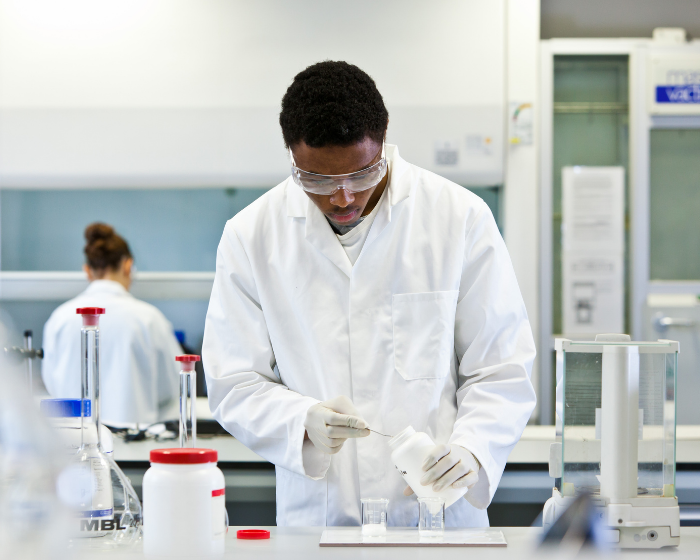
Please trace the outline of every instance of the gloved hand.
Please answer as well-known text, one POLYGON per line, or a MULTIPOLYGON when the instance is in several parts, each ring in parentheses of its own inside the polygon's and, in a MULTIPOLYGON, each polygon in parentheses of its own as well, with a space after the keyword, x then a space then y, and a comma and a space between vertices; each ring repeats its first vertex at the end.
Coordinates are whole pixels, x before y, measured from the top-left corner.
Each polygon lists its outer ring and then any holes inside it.
POLYGON ((327 454, 331 455, 340 451, 347 438, 369 437, 368 424, 361 417, 351 401, 346 396, 340 396, 312 406, 308 409, 304 425, 309 438, 316 448, 327 454))
MULTIPOLYGON (((472 488, 478 481, 479 462, 470 452, 461 446, 440 444, 435 446, 427 456, 423 465, 424 474, 420 481, 423 486, 428 486, 432 484, 434 492, 438 492, 448 486, 455 488, 472 488)), ((414 492, 408 485, 404 491, 404 495, 410 496, 414 492)))

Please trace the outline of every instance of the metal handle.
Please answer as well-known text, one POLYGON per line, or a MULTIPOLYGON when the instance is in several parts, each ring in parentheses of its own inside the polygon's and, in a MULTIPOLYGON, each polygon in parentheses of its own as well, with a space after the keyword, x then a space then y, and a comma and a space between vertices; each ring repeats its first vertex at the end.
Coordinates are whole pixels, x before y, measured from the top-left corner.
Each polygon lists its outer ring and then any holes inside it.
POLYGON ((659 332, 665 332, 670 327, 694 328, 697 324, 695 320, 687 318, 675 318, 666 316, 662 313, 658 313, 652 321, 653 327, 659 332))

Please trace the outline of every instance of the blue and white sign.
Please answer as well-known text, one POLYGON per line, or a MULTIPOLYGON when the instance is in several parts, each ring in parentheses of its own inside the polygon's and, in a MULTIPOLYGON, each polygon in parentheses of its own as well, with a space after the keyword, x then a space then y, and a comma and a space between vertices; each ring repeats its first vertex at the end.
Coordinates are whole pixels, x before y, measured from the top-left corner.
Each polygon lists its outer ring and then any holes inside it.
POLYGON ((652 55, 649 74, 650 98, 649 111, 653 114, 700 114, 700 50, 694 48, 687 54, 662 54, 652 55))
POLYGON ((689 85, 684 85, 676 86, 672 85, 656 86, 656 103, 674 103, 678 104, 687 103, 700 103, 700 84, 693 84, 689 85))

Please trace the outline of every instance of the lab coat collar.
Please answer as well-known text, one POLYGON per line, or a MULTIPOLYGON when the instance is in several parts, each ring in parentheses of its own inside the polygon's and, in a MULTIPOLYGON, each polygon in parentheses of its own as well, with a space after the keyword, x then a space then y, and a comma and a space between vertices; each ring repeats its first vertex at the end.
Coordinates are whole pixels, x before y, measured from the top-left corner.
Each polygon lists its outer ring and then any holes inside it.
MULTIPOLYGON (((388 188, 388 198, 389 206, 394 206, 409 196, 412 185, 406 173, 410 165, 400 157, 398 147, 394 145, 386 144, 386 156, 390 164, 391 173, 388 188)), ((320 212, 315 205, 299 186, 294 183, 290 176, 285 183, 287 213, 288 217, 304 218, 315 209, 319 214, 320 212)))
POLYGON ((125 289, 123 285, 118 282, 110 280, 100 279, 102 280, 95 280, 90 283, 84 293, 87 295, 102 294, 108 293, 107 294, 131 296, 131 294, 125 289))
MULTIPOLYGON (((290 176, 286 181, 287 209, 288 216, 298 218, 306 218, 305 231, 305 238, 350 278, 352 274, 352 264, 323 213, 316 206, 313 202, 293 181, 290 176)), ((409 196, 412 185, 407 173, 409 166, 399 155, 397 146, 392 145, 386 145, 386 155, 389 162, 390 175, 388 186, 387 199, 380 208, 364 245, 369 245, 383 230, 391 220, 391 211, 392 207, 409 196)))

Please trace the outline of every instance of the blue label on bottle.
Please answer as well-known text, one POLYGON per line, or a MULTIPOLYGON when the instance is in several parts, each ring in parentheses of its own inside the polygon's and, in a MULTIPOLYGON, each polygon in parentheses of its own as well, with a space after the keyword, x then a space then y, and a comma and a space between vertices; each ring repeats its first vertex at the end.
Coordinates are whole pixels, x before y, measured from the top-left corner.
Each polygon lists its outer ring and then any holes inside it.
POLYGON ((113 508, 108 509, 98 510, 91 510, 78 512, 77 516, 80 518, 100 518, 109 517, 113 516, 114 512, 113 508))

